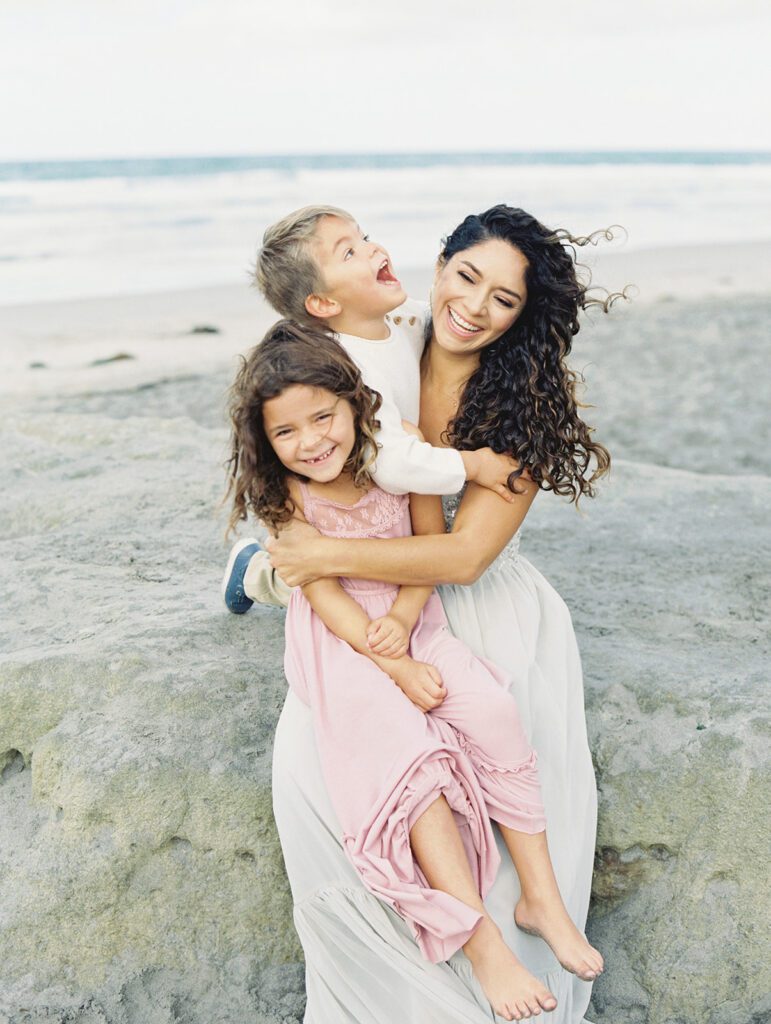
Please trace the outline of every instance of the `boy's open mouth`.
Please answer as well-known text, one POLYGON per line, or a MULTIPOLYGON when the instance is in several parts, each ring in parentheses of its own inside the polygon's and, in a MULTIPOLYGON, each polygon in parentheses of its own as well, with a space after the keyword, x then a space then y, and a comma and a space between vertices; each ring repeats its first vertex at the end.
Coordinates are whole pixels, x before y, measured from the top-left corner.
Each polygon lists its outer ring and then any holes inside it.
POLYGON ((377 274, 377 279, 380 283, 393 284, 399 284, 398 280, 392 272, 388 259, 385 259, 382 263, 377 274))

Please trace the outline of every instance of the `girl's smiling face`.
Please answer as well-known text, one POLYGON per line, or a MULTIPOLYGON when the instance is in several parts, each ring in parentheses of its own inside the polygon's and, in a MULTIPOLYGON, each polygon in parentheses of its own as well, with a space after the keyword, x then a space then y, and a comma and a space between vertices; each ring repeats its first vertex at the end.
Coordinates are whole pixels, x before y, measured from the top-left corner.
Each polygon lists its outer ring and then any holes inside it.
POLYGON ((432 293, 433 340, 445 351, 460 355, 477 352, 498 339, 516 320, 524 308, 527 298, 526 273, 528 261, 520 251, 505 241, 493 238, 462 250, 437 267, 432 293))
POLYGON ((304 385, 292 385, 276 397, 265 401, 263 407, 263 422, 266 435, 282 464, 292 473, 322 483, 332 482, 340 475, 353 449, 357 437, 353 410, 349 402, 322 388, 314 388, 304 385))

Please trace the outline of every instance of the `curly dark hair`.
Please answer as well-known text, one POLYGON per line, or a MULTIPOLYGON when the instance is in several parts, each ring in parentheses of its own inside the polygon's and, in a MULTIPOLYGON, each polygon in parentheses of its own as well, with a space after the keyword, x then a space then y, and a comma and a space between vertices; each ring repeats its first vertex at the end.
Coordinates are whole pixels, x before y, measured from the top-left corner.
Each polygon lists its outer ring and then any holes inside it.
POLYGON ((278 458, 265 432, 263 420, 263 404, 295 384, 324 389, 349 402, 353 410, 357 440, 343 469, 352 474, 356 486, 362 487, 370 482, 370 469, 376 457, 377 445, 374 435, 379 426, 376 414, 381 404, 381 396, 364 385, 358 367, 334 337, 320 326, 302 325, 283 319, 270 328, 263 340, 241 359, 239 370, 229 392, 229 412, 231 424, 231 455, 227 463, 228 485, 224 501, 232 495, 232 504, 227 533, 251 513, 274 529, 291 518, 295 508, 289 493, 287 478, 290 472, 278 458))
POLYGON ((623 293, 606 293, 604 298, 588 297, 588 286, 580 283, 576 271, 576 247, 596 243, 600 237, 613 238, 612 229, 577 238, 563 230, 550 230, 523 210, 500 204, 478 215, 470 215, 444 240, 439 263, 446 264, 454 255, 490 239, 501 239, 518 249, 526 259, 527 300, 519 317, 501 337, 480 352, 480 364, 465 385, 456 414, 444 435, 446 442, 463 451, 485 447, 514 455, 523 466, 508 479, 511 489, 526 467, 539 487, 575 500, 594 494, 593 481, 608 471, 611 457, 604 446, 591 440, 592 431, 578 415, 577 385, 583 378, 567 366, 566 359, 579 326, 578 311, 594 305, 606 312, 623 293))

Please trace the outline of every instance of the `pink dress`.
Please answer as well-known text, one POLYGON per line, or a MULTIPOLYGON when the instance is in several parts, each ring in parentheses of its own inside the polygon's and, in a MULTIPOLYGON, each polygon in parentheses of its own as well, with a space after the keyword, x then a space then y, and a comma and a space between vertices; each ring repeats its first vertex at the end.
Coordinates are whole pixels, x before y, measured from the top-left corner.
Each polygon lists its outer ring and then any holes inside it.
MULTIPOLYGON (((505 675, 494 664, 476 656, 450 633, 442 604, 435 592, 430 596, 412 633, 409 653, 415 659, 437 666, 448 693, 441 706, 423 714, 375 664, 328 630, 299 589, 294 589, 287 611, 285 669, 290 687, 311 710, 325 782, 342 828, 344 849, 367 888, 394 908, 410 925, 423 955, 432 962, 445 961, 469 939, 480 919, 479 913, 453 896, 431 888, 412 855, 408 833, 417 819, 442 793, 452 809, 480 895, 486 897, 500 864, 490 820, 533 834, 546 828, 534 753, 527 740, 505 675)), ((351 507, 314 496, 302 483, 305 518, 323 534, 342 538, 410 536, 409 496, 389 494, 375 487, 351 507)), ((339 582, 373 620, 389 612, 399 588, 386 583, 344 578, 339 582)))

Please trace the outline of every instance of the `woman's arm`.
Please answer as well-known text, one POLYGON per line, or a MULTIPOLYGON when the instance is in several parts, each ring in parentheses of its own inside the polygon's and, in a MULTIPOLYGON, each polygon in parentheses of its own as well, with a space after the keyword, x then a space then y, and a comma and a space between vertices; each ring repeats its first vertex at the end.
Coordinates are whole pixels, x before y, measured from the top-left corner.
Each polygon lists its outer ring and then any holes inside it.
POLYGON ((531 481, 521 477, 519 484, 522 489, 511 502, 506 502, 490 491, 473 484, 468 485, 451 533, 447 534, 390 539, 344 540, 322 537, 314 531, 289 529, 283 532, 280 540, 267 543, 272 563, 288 584, 294 585, 324 576, 344 576, 374 579, 398 584, 431 585, 442 583, 471 584, 480 576, 505 546, 524 520, 539 487, 531 481))

